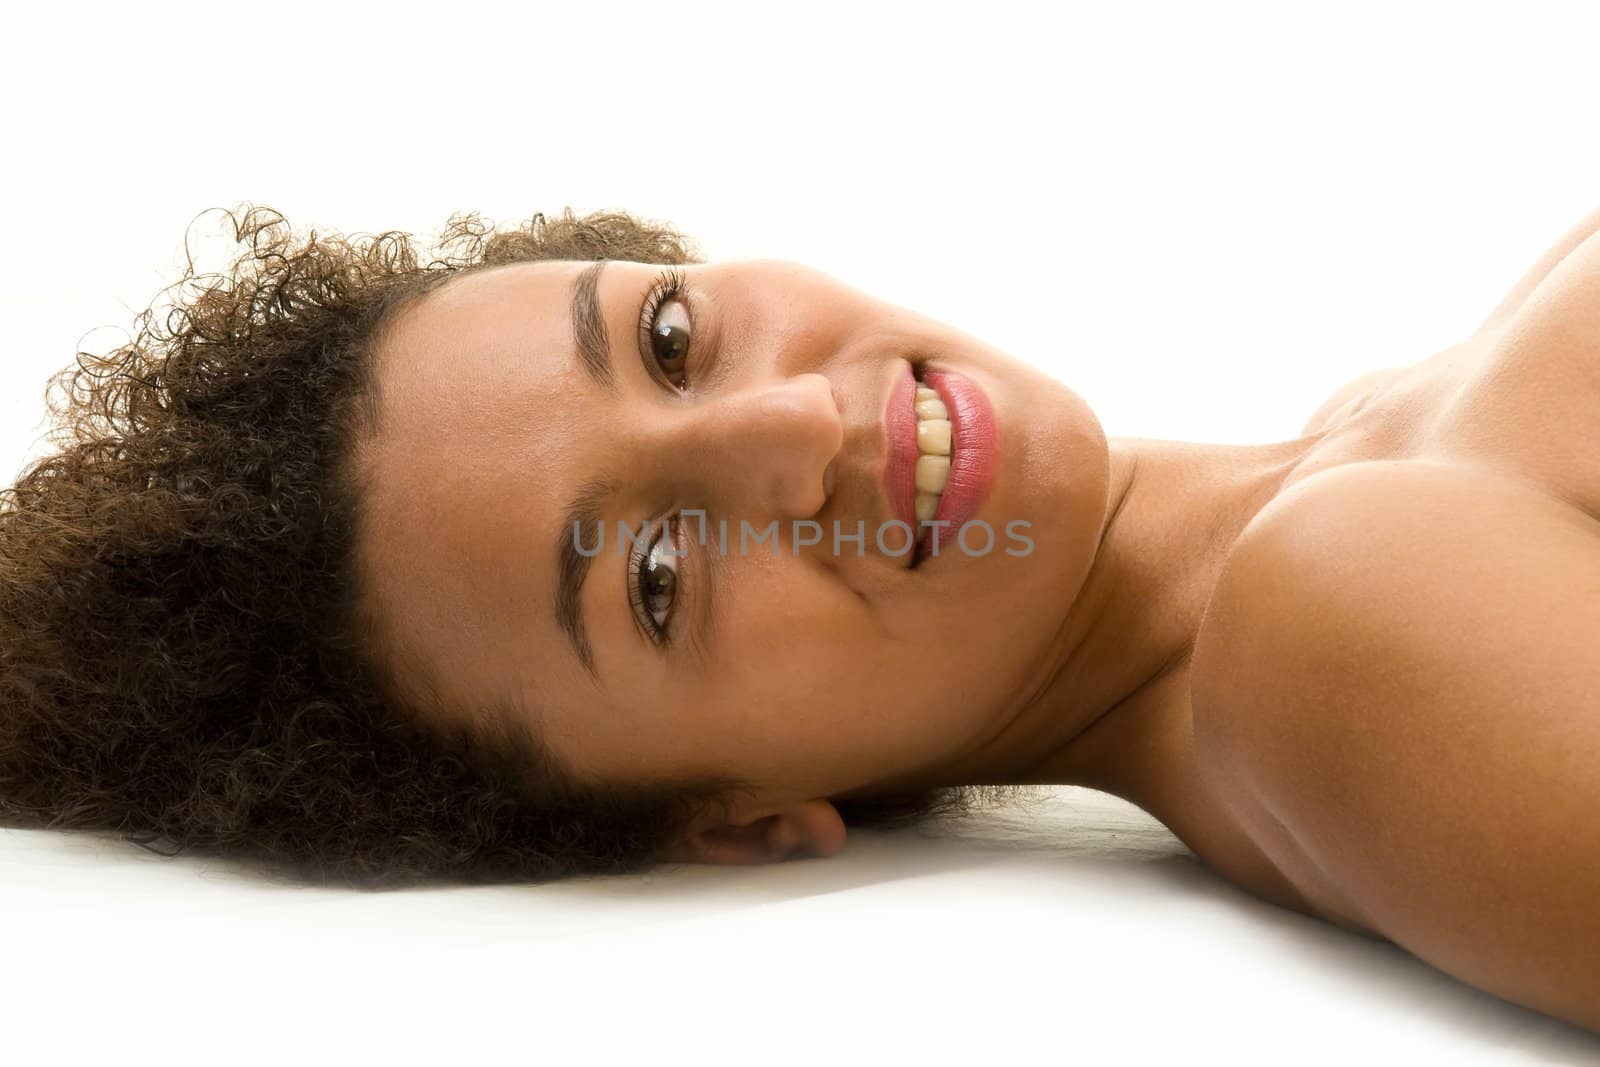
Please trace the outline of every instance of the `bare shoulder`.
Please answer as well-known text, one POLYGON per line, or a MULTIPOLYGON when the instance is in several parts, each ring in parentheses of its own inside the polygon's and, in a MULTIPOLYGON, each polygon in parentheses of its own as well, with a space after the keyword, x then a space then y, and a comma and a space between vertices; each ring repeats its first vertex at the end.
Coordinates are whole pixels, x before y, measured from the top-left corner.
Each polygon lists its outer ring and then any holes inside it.
POLYGON ((1600 763, 1600 522, 1531 483, 1460 463, 1384 460, 1336 467, 1296 483, 1260 513, 1241 536, 1219 577, 1194 652, 1194 743, 1198 759, 1237 793, 1237 817, 1259 846, 1327 917, 1385 936, 1450 974, 1512 1000, 1597 1029, 1600 1021, 1600 763))

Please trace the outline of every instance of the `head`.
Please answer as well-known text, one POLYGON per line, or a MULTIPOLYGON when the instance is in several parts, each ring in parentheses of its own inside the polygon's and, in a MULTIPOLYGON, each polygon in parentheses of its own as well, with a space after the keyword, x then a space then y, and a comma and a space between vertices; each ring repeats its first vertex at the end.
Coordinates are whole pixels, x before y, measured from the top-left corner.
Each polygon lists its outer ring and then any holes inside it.
POLYGON ((838 850, 848 826, 910 821, 996 795, 992 741, 1033 693, 1062 613, 1090 569, 1107 499, 1107 444, 1094 417, 1070 390, 947 325, 870 297, 821 272, 783 261, 704 262, 671 230, 618 214, 544 220, 488 237, 472 216, 454 218, 444 243, 467 249, 420 267, 404 236, 292 243, 275 218, 246 216, 254 253, 187 305, 176 332, 152 333, 70 378, 72 444, 23 475, 0 527, 10 619, 40 620, 6 642, 0 797, 12 818, 59 826, 134 829, 175 843, 267 857, 371 881, 418 875, 545 877, 568 872, 638 869, 664 858, 747 863, 838 850), (969 382, 992 410, 991 472, 971 494, 969 536, 911 550, 897 525, 913 495, 890 471, 909 464, 898 408, 942 372, 969 382))

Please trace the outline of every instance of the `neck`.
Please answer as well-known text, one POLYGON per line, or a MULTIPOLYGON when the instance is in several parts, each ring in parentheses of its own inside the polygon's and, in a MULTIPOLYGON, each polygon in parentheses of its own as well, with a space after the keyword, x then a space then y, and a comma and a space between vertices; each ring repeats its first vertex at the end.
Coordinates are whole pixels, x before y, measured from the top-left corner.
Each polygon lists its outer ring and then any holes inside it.
POLYGON ((990 744, 946 784, 986 783, 1083 785, 1116 794, 1160 816, 1180 806, 1188 774, 1186 733, 1174 737, 1173 708, 1186 710, 1187 663, 1218 573, 1238 535, 1324 435, 1265 445, 1230 446, 1129 438, 1110 438, 1110 489, 1097 552, 1085 582, 1065 611, 1038 683, 990 744))

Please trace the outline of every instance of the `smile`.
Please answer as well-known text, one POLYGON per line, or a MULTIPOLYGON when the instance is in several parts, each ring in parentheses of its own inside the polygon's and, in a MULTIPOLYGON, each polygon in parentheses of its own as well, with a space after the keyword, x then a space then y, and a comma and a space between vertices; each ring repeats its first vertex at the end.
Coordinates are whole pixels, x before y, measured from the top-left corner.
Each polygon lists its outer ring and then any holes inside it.
POLYGON ((914 469, 915 497, 914 510, 919 523, 932 520, 936 515, 941 495, 947 486, 951 465, 953 431, 948 410, 935 389, 919 384, 914 395, 915 431, 918 456, 914 469))
POLYGON ((941 549, 956 537, 961 525, 976 516, 992 486, 995 463, 995 420, 989 399, 975 383, 959 372, 907 364, 905 377, 895 385, 886 416, 891 454, 886 474, 890 498, 897 516, 916 531, 915 549, 908 557, 913 568, 930 555, 935 534, 941 549))

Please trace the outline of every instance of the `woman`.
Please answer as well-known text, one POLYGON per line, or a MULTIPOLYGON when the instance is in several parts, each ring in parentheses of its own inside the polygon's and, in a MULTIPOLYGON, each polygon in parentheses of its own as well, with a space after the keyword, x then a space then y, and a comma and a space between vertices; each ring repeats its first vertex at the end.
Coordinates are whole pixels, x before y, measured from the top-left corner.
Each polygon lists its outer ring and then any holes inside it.
POLYGON ((1588 651, 1600 618, 1600 265, 1600 212, 1564 238, 1469 340, 1422 362, 1361 377, 1328 400, 1294 441, 1239 447, 1108 438, 1071 390, 961 333, 788 262, 703 263, 674 232, 619 214, 559 218, 492 235, 473 215, 452 218, 445 257, 421 266, 405 234, 295 241, 278 216, 252 207, 235 226, 250 250, 166 316, 117 352, 63 372, 64 448, 24 471, 1 514, 0 803, 12 825, 105 829, 376 885, 441 875, 482 881, 642 869, 662 860, 747 864, 838 852, 850 825, 900 824, 1031 782, 1089 785, 1141 804, 1221 874, 1264 899, 1400 945, 1469 983, 1583 1025, 1600 1029, 1600 834, 1589 815, 1600 806, 1600 671, 1588 651))

